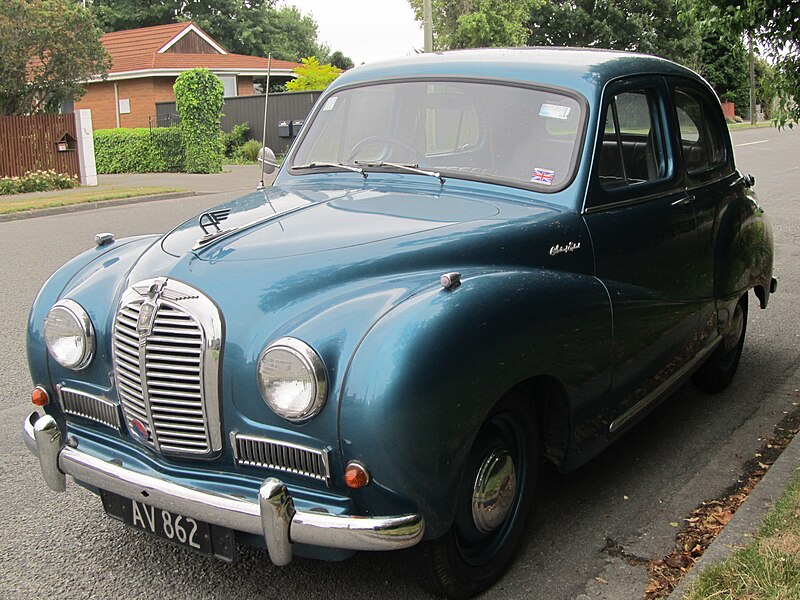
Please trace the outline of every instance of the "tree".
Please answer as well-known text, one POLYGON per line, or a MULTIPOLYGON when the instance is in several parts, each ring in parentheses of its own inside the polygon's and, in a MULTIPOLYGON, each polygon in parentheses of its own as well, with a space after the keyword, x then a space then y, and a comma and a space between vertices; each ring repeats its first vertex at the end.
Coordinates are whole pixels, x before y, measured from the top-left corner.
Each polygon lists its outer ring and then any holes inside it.
POLYGON ((99 40, 102 33, 89 12, 76 2, 61 2, 57 0, 3 0, 0 4, 0 106, 0 114, 7 115, 57 111, 63 101, 81 97, 86 92, 81 83, 95 76, 105 76, 109 63, 108 55, 99 40))
POLYGON ((215 0, 211 2, 201 2, 189 0, 94 0, 91 7, 105 31, 115 31, 192 20, 230 52, 266 57, 270 52, 277 59, 296 61, 305 56, 315 56, 322 62, 326 61, 329 49, 317 41, 318 27, 313 18, 303 13, 293 6, 275 8, 275 0, 215 0))
POLYGON ((106 32, 132 29, 160 25, 176 21, 184 2, 180 0, 93 0, 90 7, 99 24, 106 32))
POLYGON ((272 9, 266 12, 264 20, 260 24, 260 31, 255 30, 242 34, 248 39, 253 36, 252 50, 251 54, 266 56, 266 52, 272 52, 273 57, 284 60, 299 61, 303 57, 315 56, 322 64, 327 61, 329 48, 317 41, 318 27, 311 15, 305 15, 293 6, 287 6, 276 10, 272 9))
MULTIPOLYGON (((434 50, 457 48, 499 46, 519 46, 525 44, 528 33, 527 20, 532 6, 538 6, 544 0, 432 0, 434 43, 434 50)), ((423 21, 423 0, 408 0, 414 10, 416 20, 423 21)))
POLYGON ((725 10, 738 25, 740 32, 759 42, 765 49, 774 66, 773 89, 778 94, 779 104, 777 113, 773 115, 773 120, 779 127, 786 126, 791 127, 800 120, 800 3, 794 0, 711 0, 718 6, 725 10))
POLYGON ((712 85, 722 101, 734 102, 739 113, 744 114, 749 108, 748 56, 743 39, 729 16, 714 7, 701 2, 697 4, 698 18, 701 13, 705 17, 697 20, 701 36, 701 43, 698 70, 712 85))
POLYGON ((287 91, 323 90, 341 74, 341 70, 329 64, 320 64, 314 56, 301 59, 302 66, 295 68, 296 78, 287 82, 286 87, 287 91))
POLYGON ((661 56, 692 67, 697 67, 700 48, 700 34, 692 8, 691 0, 549 0, 531 8, 528 26, 531 32, 528 41, 528 45, 594 47, 639 52, 661 56))
POLYGON ((345 56, 342 52, 337 50, 330 55, 329 61, 331 65, 342 70, 342 71, 350 69, 354 67, 354 61, 349 57, 345 56))

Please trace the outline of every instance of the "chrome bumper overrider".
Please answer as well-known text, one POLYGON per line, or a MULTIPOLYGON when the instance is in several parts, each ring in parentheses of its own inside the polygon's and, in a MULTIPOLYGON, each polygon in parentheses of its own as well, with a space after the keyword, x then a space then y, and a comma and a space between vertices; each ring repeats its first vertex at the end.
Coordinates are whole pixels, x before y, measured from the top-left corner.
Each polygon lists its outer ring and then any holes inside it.
POLYGON ((280 567, 292 561, 292 543, 356 550, 376 551, 401 549, 418 544, 424 532, 424 520, 420 515, 412 514, 383 517, 342 516, 323 512, 297 510, 285 484, 275 478, 266 479, 261 486, 257 502, 177 484, 163 478, 142 474, 92 456, 64 443, 62 433, 53 417, 32 412, 24 421, 24 440, 31 452, 38 456, 46 483, 53 491, 66 491, 66 473, 84 483, 170 511, 228 528, 263 536, 272 561, 280 567))

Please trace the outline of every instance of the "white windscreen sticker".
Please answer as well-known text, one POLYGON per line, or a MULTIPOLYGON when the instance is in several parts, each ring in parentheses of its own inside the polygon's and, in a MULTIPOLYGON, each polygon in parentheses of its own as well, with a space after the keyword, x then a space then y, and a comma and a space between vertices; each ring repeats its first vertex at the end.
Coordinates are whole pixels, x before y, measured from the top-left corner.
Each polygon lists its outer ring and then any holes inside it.
POLYGON ((332 96, 334 97, 329 98, 324 105, 322 110, 325 111, 329 111, 333 109, 337 100, 338 96, 332 96))
POLYGON ((562 105, 546 103, 541 106, 539 113, 540 117, 560 119, 564 120, 568 119, 571 107, 562 105))

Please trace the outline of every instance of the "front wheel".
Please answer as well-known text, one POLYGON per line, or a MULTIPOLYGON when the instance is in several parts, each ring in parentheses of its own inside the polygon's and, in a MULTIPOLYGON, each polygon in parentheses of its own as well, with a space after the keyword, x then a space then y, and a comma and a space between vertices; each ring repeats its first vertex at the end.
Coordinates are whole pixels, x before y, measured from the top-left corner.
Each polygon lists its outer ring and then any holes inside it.
POLYGON ((524 406, 519 398, 500 402, 481 427, 466 462, 459 487, 455 519, 450 529, 443 537, 425 543, 420 547, 430 586, 450 598, 467 599, 489 587, 501 577, 511 563, 520 543, 532 502, 540 458, 537 427, 532 407, 524 406))
POLYGON ((744 345, 747 321, 748 303, 748 297, 746 293, 739 301, 734 310, 730 325, 724 334, 722 342, 701 367, 692 376, 692 383, 700 390, 707 393, 717 393, 727 388, 736 373, 744 345))

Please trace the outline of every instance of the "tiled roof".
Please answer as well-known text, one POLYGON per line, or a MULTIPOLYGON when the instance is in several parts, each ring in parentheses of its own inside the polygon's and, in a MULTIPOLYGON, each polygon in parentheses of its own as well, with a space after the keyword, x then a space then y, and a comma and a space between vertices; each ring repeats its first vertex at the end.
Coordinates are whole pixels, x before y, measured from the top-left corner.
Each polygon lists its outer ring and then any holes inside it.
MULTIPOLYGON (((188 54, 164 53, 155 55, 153 68, 188 68, 203 67, 213 69, 261 69, 266 71, 268 64, 267 58, 234 54, 188 54)), ((278 70, 282 69, 291 70, 298 66, 298 63, 272 59, 272 69, 278 70)))
MULTIPOLYGON (((199 67, 230 70, 245 69, 267 69, 267 58, 233 54, 200 54, 158 53, 159 50, 189 27, 198 27, 191 22, 182 22, 123 31, 111 32, 102 36, 101 41, 111 57, 112 65, 108 74, 155 69, 187 69, 199 67)), ((300 65, 290 61, 272 60, 272 68, 278 70, 290 70, 300 65)))

